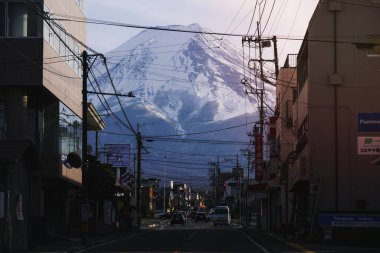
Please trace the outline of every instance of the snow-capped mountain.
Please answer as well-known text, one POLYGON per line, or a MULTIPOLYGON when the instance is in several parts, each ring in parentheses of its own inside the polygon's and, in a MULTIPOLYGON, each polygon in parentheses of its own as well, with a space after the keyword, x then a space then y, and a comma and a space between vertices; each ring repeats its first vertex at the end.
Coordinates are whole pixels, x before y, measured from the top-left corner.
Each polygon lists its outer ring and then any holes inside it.
MULTIPOLYGON (((111 116, 104 118, 107 124, 106 133, 132 133, 125 128, 130 124, 136 129, 138 123, 143 136, 155 142, 143 143, 147 147, 152 147, 143 158, 143 168, 146 172, 145 177, 162 177, 162 169, 165 165, 166 174, 175 181, 207 183, 209 166, 208 161, 215 161, 219 156, 222 163, 228 155, 234 157, 241 155, 240 149, 248 146, 240 142, 248 142, 247 132, 251 131, 252 124, 244 125, 254 120, 257 108, 256 100, 246 100, 244 88, 240 82, 243 71, 242 56, 233 48, 229 42, 212 35, 204 34, 205 30, 197 24, 186 26, 173 26, 165 27, 171 30, 182 30, 194 32, 186 32, 159 30, 145 30, 115 49, 106 54, 108 68, 116 91, 121 94, 134 93, 134 98, 127 97, 105 96, 107 102, 101 101, 93 95, 92 101, 100 112, 104 112, 104 107, 108 106, 123 123, 111 116), (123 106, 124 112, 120 108, 119 100, 123 106), (129 123, 125 120, 124 114, 128 117, 129 123)), ((98 62, 94 66, 97 84, 102 92, 115 93, 104 65, 98 62)), ((135 146, 133 137, 111 134, 102 134, 101 143, 131 143, 135 146)), ((227 170, 235 164, 226 165, 227 170)))

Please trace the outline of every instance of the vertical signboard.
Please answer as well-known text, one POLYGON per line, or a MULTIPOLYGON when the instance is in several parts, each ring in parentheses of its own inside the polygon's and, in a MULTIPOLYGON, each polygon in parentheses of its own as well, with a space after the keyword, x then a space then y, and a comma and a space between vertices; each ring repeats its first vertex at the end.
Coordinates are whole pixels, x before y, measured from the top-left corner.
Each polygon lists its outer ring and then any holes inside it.
POLYGON ((269 130, 269 134, 268 139, 271 140, 276 139, 276 117, 270 117, 269 119, 269 123, 270 127, 269 130))
POLYGON ((259 182, 260 183, 263 179, 263 173, 264 175, 263 166, 263 138, 261 134, 256 133, 255 136, 255 180, 259 182))

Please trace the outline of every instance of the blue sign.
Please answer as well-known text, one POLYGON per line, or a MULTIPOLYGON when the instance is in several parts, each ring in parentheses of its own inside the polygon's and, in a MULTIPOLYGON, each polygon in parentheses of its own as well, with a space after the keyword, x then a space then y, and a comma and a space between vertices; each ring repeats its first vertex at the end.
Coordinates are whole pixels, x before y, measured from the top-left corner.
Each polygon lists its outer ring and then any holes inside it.
POLYGON ((380 112, 378 113, 358 113, 358 131, 363 132, 373 132, 380 131, 380 112))
POLYGON ((320 213, 319 220, 320 226, 331 227, 351 227, 372 228, 380 228, 380 214, 355 214, 333 213, 320 213))

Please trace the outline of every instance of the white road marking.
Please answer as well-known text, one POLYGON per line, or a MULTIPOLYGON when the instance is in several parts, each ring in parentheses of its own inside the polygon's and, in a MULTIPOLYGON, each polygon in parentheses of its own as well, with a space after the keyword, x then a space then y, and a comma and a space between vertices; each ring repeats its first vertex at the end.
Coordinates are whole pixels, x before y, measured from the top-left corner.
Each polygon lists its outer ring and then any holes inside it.
POLYGON ((190 234, 190 235, 187 239, 189 242, 191 240, 198 231, 194 231, 194 232, 190 234))
MULTIPOLYGON (((134 236, 138 235, 138 233, 134 233, 136 234, 132 234, 118 239, 115 239, 115 240, 102 243, 101 243, 88 247, 85 248, 74 252, 75 253, 80 253, 88 251, 88 250, 96 248, 102 246, 114 243, 120 241, 130 238, 134 237, 134 236)), ((140 234, 141 236, 141 233, 140 234)))
POLYGON ((237 230, 245 236, 245 237, 259 248, 265 253, 270 253, 270 251, 269 251, 261 245, 259 244, 246 234, 243 232, 239 230, 237 230))

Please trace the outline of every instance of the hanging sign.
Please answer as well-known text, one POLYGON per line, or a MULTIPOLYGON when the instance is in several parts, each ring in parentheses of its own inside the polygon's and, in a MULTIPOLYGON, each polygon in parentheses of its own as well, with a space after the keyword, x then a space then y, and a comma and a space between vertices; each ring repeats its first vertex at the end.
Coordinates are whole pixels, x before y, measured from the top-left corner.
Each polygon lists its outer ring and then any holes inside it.
POLYGON ((264 170, 263 167, 263 138, 261 134, 255 134, 255 180, 259 182, 261 182, 263 179, 264 170))

